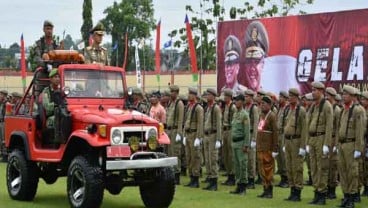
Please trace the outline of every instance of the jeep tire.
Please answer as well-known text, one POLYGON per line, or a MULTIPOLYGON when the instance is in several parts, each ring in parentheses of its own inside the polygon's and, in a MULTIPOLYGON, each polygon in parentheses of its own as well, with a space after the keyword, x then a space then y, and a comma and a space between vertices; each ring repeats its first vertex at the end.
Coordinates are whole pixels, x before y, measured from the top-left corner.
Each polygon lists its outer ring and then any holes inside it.
POLYGON ((30 161, 26 160, 23 152, 19 150, 15 149, 10 153, 9 160, 7 164, 7 170, 6 174, 8 194, 13 200, 29 201, 33 200, 37 191, 39 179, 38 174, 39 173, 38 168, 35 162, 30 161))
POLYGON ((173 199, 175 192, 175 180, 173 168, 169 167, 158 169, 154 171, 156 171, 154 180, 153 182, 145 183, 140 185, 140 194, 143 201, 146 207, 153 208, 158 208, 169 207, 173 199))
POLYGON ((67 192, 70 205, 75 208, 89 208, 100 207, 103 197, 104 190, 103 175, 101 168, 93 165, 86 158, 82 156, 76 156, 72 161, 69 167, 67 174, 67 192))

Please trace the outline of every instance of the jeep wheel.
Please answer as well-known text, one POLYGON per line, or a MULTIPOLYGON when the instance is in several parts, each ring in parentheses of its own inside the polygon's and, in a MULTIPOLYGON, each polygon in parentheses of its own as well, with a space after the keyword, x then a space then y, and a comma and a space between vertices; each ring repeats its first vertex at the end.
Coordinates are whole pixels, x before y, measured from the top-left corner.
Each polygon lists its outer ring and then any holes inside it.
POLYGON ((8 192, 11 198, 17 200, 25 201, 29 201, 33 200, 37 191, 39 178, 38 175, 38 169, 37 164, 31 161, 27 161, 23 153, 19 150, 15 150, 10 153, 9 160, 7 164, 7 170, 6 175, 8 192))
POLYGON ((86 208, 99 207, 102 203, 104 187, 103 182, 103 175, 102 171, 99 167, 95 166, 88 162, 87 158, 80 156, 75 157, 69 167, 67 177, 67 192, 70 205, 75 208, 86 208))
POLYGON ((156 171, 155 177, 153 182, 147 183, 140 185, 140 191, 141 197, 146 207, 153 207, 157 208, 168 207, 171 203, 173 199, 175 191, 175 183, 174 172, 172 168, 161 168, 156 171))

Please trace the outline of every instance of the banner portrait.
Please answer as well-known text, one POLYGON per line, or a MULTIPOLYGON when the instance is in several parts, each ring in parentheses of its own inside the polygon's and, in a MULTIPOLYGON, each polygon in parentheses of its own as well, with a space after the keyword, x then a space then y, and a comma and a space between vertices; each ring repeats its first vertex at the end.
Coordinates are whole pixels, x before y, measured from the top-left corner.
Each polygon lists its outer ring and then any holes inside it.
POLYGON ((334 87, 337 91, 341 90, 343 85, 348 84, 363 90, 368 90, 368 73, 367 62, 368 54, 364 53, 368 45, 368 25, 365 21, 368 17, 368 9, 328 13, 249 20, 228 21, 218 23, 217 50, 217 86, 219 91, 225 88, 232 88, 234 92, 248 88, 257 91, 261 89, 278 94, 282 90, 286 91, 292 87, 298 88, 302 93, 311 92, 310 82, 321 81, 327 86, 334 87))

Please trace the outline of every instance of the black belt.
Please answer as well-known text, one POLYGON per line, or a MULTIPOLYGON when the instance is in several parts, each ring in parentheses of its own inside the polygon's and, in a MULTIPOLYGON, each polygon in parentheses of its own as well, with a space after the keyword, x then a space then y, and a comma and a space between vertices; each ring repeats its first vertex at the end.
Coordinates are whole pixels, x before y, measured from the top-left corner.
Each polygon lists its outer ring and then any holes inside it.
POLYGON ((342 138, 338 140, 340 141, 339 142, 342 144, 346 143, 355 142, 355 138, 342 138))
POLYGON ((309 133, 309 136, 312 137, 317 137, 322 135, 326 135, 325 134, 324 132, 315 132, 313 133, 309 133))
POLYGON ((244 137, 233 137, 232 140, 233 142, 237 142, 245 140, 244 139, 244 137))
POLYGON ((231 128, 231 126, 224 126, 223 129, 225 131, 232 129, 231 128))
POLYGON ((298 139, 301 138, 301 135, 285 135, 285 139, 290 140, 294 139, 298 139))
POLYGON ((186 129, 185 132, 188 133, 193 133, 197 131, 197 129, 186 129))
POLYGON ((209 135, 217 132, 217 130, 210 130, 203 132, 206 134, 204 135, 209 135))
POLYGON ((168 130, 177 129, 177 126, 167 126, 166 129, 168 130))

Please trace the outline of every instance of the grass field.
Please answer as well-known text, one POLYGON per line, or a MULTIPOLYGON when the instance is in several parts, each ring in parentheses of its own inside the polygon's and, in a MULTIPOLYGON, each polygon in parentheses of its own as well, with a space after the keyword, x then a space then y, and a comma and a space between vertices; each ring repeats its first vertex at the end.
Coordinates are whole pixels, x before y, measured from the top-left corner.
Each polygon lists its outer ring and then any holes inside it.
MULTIPOLYGON (((242 207, 253 208, 262 208, 275 207, 279 208, 288 207, 288 208, 295 207, 301 208, 306 207, 317 207, 307 204, 313 198, 313 190, 310 186, 305 187, 302 193, 302 202, 289 202, 282 200, 289 195, 289 189, 274 187, 274 199, 260 199, 255 197, 262 192, 262 186, 258 184, 254 190, 247 190, 246 196, 236 196, 229 194, 229 191, 234 189, 234 187, 220 186, 218 192, 210 192, 199 189, 192 189, 179 185, 176 189, 176 193, 173 202, 170 207, 179 208, 238 208, 242 207)), ((7 193, 5 172, 6 170, 6 163, 0 163, 0 208, 7 208, 59 208, 69 207, 68 200, 66 194, 66 182, 65 178, 60 178, 54 185, 46 185, 42 179, 40 180, 37 193, 33 202, 21 202, 11 200, 7 193)), ((137 187, 130 187, 123 190, 118 196, 114 196, 105 191, 102 207, 109 208, 117 207, 122 208, 140 208, 144 207, 143 203, 140 198, 139 192, 137 187)), ((334 207, 339 204, 342 194, 339 186, 337 189, 338 199, 334 200, 328 200, 326 207, 334 207)), ((368 207, 368 198, 362 198, 362 202, 355 205, 358 208, 368 207)), ((186 184, 190 178, 182 176, 182 184, 186 184)), ((275 184, 279 179, 278 175, 275 177, 275 184)), ((226 180, 223 176, 220 181, 226 180)), ((204 187, 205 183, 200 185, 204 187)))

